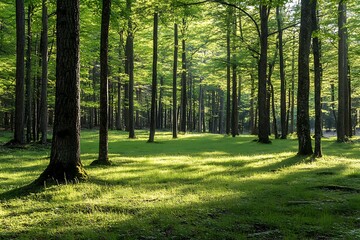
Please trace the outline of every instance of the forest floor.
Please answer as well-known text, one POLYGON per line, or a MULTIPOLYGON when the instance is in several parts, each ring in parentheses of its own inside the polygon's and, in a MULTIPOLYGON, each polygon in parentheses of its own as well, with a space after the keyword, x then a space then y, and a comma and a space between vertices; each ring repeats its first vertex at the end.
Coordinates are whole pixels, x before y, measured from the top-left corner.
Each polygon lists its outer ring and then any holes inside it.
MULTIPOLYGON (((234 138, 222 135, 200 134, 179 135, 178 139, 173 140, 168 132, 156 133, 156 143, 146 143, 148 136, 146 131, 137 132, 137 139, 129 140, 125 132, 110 131, 109 136, 109 149, 112 166, 88 166, 97 158, 98 136, 97 131, 83 131, 81 143, 82 161, 90 177, 88 181, 83 183, 40 187, 32 192, 24 191, 23 187, 35 180, 48 164, 50 148, 30 145, 22 149, 10 149, 0 146, 0 239, 360 239, 360 140, 356 137, 351 143, 341 144, 335 142, 335 138, 323 139, 324 158, 314 160, 309 157, 296 156, 297 140, 273 140, 271 144, 264 145, 254 142, 255 136, 246 135, 234 138)), ((10 139, 10 133, 0 132, 0 142, 4 143, 10 139)))

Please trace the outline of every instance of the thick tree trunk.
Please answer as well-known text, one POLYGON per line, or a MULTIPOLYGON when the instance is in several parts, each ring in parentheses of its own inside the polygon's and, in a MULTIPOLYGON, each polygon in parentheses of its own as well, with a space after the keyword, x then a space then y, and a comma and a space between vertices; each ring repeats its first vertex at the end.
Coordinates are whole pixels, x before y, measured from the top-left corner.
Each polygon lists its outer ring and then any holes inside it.
POLYGON ((14 138, 12 142, 15 144, 24 144, 24 124, 25 112, 24 80, 25 68, 24 63, 24 59, 25 51, 24 53, 25 45, 25 19, 24 0, 16 0, 16 37, 17 41, 16 46, 16 79, 15 102, 15 125, 14 138))
POLYGON ((178 56, 178 47, 179 49, 178 42, 178 27, 177 23, 174 23, 174 51, 173 70, 173 90, 172 88, 173 94, 172 98, 173 104, 173 115, 172 128, 173 138, 177 138, 178 125, 177 122, 177 76, 178 56))
POLYGON ((110 165, 110 162, 108 158, 108 126, 109 128, 108 120, 109 116, 108 112, 109 108, 109 97, 108 68, 108 37, 110 16, 111 0, 103 0, 102 11, 101 31, 100 48, 100 118, 99 141, 99 152, 98 159, 93 162, 92 161, 92 165, 98 164, 105 165, 110 165))
MULTIPOLYGON (((321 141, 322 133, 322 117, 321 94, 321 74, 322 70, 321 61, 321 49, 320 42, 319 38, 317 34, 313 38, 313 47, 314 65, 315 79, 314 83, 315 87, 315 142, 314 157, 322 157, 321 141)), ((317 0, 313 0, 312 5, 312 17, 313 31, 319 31, 319 22, 317 14, 317 0)))
MULTIPOLYGON (((150 143, 154 142, 155 132, 156 122, 156 118, 157 88, 157 69, 158 49, 158 14, 155 10, 154 16, 153 31, 153 56, 152 77, 152 81, 151 102, 151 106, 150 127, 150 133, 148 141, 150 143)), ((160 108, 159 111, 161 111, 160 108)))
POLYGON ((286 90, 285 69, 284 63, 283 44, 283 39, 282 22, 282 18, 280 10, 280 9, 279 5, 276 9, 277 21, 278 28, 279 50, 279 61, 280 69, 281 89, 281 97, 280 101, 281 109, 281 139, 286 139, 287 137, 288 129, 287 131, 286 118, 286 90))
POLYGON ((270 143, 269 136, 270 122, 269 117, 269 113, 267 105, 267 62, 268 37, 268 6, 260 4, 261 29, 261 36, 260 41, 261 49, 259 65, 259 71, 258 69, 259 74, 258 87, 258 106, 259 110, 258 112, 259 116, 258 125, 258 142, 263 143, 270 143))
POLYGON ((56 70, 56 89, 55 112, 55 119, 53 131, 53 136, 50 160, 50 163, 46 169, 35 182, 42 185, 44 181, 54 178, 57 181, 62 182, 82 180, 86 179, 87 175, 83 168, 80 158, 80 74, 79 35, 80 31, 79 22, 79 0, 57 0, 57 47, 56 70))
POLYGON ((41 48, 41 65, 42 69, 41 82, 41 86, 40 109, 40 122, 41 140, 40 140, 42 144, 46 144, 47 142, 48 115, 48 104, 47 97, 48 75, 48 19, 47 0, 42 0, 42 34, 41 41, 42 39, 41 48))
POLYGON ((26 62, 26 76, 25 80, 26 84, 26 106, 25 110, 26 132, 26 142, 29 143, 32 139, 32 105, 33 97, 32 90, 33 92, 32 83, 32 73, 31 55, 32 51, 32 15, 33 7, 31 3, 28 5, 27 24, 27 41, 26 62))
POLYGON ((301 21, 299 41, 298 73, 298 83, 297 106, 297 131, 299 147, 298 150, 298 154, 303 155, 310 155, 313 153, 310 134, 309 111, 309 93, 310 89, 309 62, 310 47, 312 30, 311 9, 311 0, 301 0, 301 21))

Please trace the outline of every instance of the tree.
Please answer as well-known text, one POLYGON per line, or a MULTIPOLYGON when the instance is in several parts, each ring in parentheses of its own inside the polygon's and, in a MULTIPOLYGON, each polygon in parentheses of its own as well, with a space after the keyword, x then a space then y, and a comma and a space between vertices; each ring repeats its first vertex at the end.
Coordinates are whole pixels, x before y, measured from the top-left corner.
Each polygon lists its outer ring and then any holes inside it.
POLYGON ((299 142, 298 151, 298 155, 309 155, 313 154, 310 134, 309 111, 309 93, 310 89, 309 62, 310 47, 312 30, 312 21, 311 14, 312 0, 301 0, 301 20, 299 42, 298 70, 298 82, 297 105, 297 126, 298 144, 299 142))
POLYGON ((32 57, 32 21, 33 9, 33 5, 31 2, 28 4, 27 19, 27 40, 26 61, 26 74, 25 78, 26 88, 26 97, 25 104, 26 102, 25 111, 26 135, 26 141, 28 144, 31 140, 32 136, 32 100, 32 89, 32 63, 31 65, 32 57))
POLYGON ((157 88, 157 69, 158 41, 158 13, 156 9, 154 13, 153 35, 153 62, 152 77, 151 108, 150 130, 150 134, 148 142, 154 142, 155 131, 156 121, 156 108, 157 88))
POLYGON ((97 160, 96 160, 91 164, 96 164, 109 165, 111 164, 108 158, 108 113, 109 99, 108 66, 108 42, 109 24, 110 18, 111 0, 103 0, 102 13, 101 27, 100 60, 100 121, 99 144, 99 155, 97 160))
POLYGON ((321 61, 320 63, 321 56, 321 52, 319 36, 319 22, 317 14, 317 0, 313 0, 311 10, 312 8, 312 18, 313 30, 315 34, 313 38, 313 46, 314 64, 315 82, 314 80, 315 90, 315 142, 314 157, 322 157, 321 141, 322 133, 322 129, 321 94, 321 61))
POLYGON ((52 178, 60 182, 83 180, 88 178, 80 159, 80 74, 79 35, 80 31, 79 20, 79 0, 58 0, 56 12, 57 13, 56 28, 57 46, 56 69, 56 88, 55 115, 52 144, 49 165, 35 182, 41 184, 45 181, 52 179, 52 178))
POLYGON ((236 49, 235 41, 237 25, 236 16, 233 19, 233 39, 234 37, 232 49, 233 50, 232 63, 232 105, 231 124, 232 126, 231 131, 232 137, 234 137, 239 134, 238 133, 238 108, 237 87, 237 70, 236 53, 235 55, 236 49))
POLYGON ((132 0, 126 0, 126 6, 128 17, 128 34, 126 42, 127 69, 129 77, 128 92, 128 122, 129 138, 134 140, 135 136, 134 111, 134 49, 133 34, 132 11, 132 0))
POLYGON ((173 99, 172 97, 173 105, 173 119, 172 124, 173 122, 172 130, 173 134, 173 138, 177 138, 178 125, 177 122, 177 80, 178 52, 178 47, 179 49, 178 42, 178 25, 175 21, 174 26, 174 50, 173 69, 173 89, 172 87, 173 95, 173 99))
POLYGON ((229 5, 227 8, 227 19, 226 26, 227 24, 226 43, 226 48, 227 54, 226 65, 227 75, 226 84, 227 88, 226 105, 226 134, 230 136, 231 120, 231 36, 231 21, 232 9, 229 5))
POLYGON ((182 43, 182 64, 181 85, 181 118, 180 131, 181 131, 185 133, 186 132, 187 112, 187 69, 186 48, 186 41, 185 37, 186 27, 186 22, 185 18, 183 18, 182 25, 182 32, 183 36, 182 43))
POLYGON ((287 133, 288 131, 286 121, 286 87, 284 59, 283 46, 283 36, 282 23, 282 19, 281 10, 279 6, 277 6, 276 9, 277 22, 278 28, 278 32, 279 46, 278 48, 279 52, 279 56, 281 87, 281 135, 281 139, 286 139, 287 137, 287 133))
POLYGON ((25 45, 25 19, 24 0, 16 0, 16 39, 17 44, 16 45, 16 88, 15 93, 16 97, 15 108, 15 125, 14 138, 12 143, 17 144, 24 144, 24 120, 25 114, 24 91, 24 79, 25 69, 24 65, 25 45))
POLYGON ((338 80, 339 78, 338 87, 338 106, 337 129, 337 141, 341 142, 345 142, 349 136, 349 132, 351 131, 351 127, 349 125, 349 94, 348 71, 348 66, 347 43, 347 31, 346 24, 347 20, 346 13, 346 1, 340 0, 338 7, 338 51, 338 80))
POLYGON ((261 49, 259 65, 258 73, 259 78, 258 83, 258 106, 259 112, 258 110, 259 115, 258 132, 258 141, 261 143, 270 143, 269 136, 270 122, 269 117, 269 113, 267 105, 267 60, 268 38, 268 19, 269 13, 268 6, 261 4, 260 7, 261 29, 261 33, 260 40, 261 49))
POLYGON ((40 121, 41 141, 42 145, 47 143, 47 138, 48 116, 48 105, 47 97, 48 75, 48 17, 47 4, 47 0, 42 0, 42 34, 41 41, 42 39, 41 48, 41 56, 42 62, 41 60, 42 67, 41 86, 40 109, 40 121))

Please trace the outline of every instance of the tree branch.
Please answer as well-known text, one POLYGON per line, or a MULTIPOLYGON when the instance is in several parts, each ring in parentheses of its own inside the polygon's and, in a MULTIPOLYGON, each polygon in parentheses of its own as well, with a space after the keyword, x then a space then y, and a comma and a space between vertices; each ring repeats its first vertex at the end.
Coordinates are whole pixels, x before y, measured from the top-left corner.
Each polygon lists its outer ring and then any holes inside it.
POLYGON ((247 16, 254 24, 256 28, 259 37, 259 39, 261 35, 260 30, 258 24, 255 20, 250 14, 240 7, 234 4, 226 2, 223 0, 204 0, 204 1, 189 3, 181 3, 176 6, 177 7, 182 7, 186 6, 197 5, 206 3, 211 2, 217 3, 223 5, 229 6, 235 8, 239 10, 247 16))
MULTIPOLYGON (((296 26, 300 24, 299 22, 297 23, 295 23, 291 25, 285 27, 280 30, 283 31, 296 26)), ((279 31, 274 31, 276 32, 272 32, 267 35, 269 36, 279 33, 279 31)))

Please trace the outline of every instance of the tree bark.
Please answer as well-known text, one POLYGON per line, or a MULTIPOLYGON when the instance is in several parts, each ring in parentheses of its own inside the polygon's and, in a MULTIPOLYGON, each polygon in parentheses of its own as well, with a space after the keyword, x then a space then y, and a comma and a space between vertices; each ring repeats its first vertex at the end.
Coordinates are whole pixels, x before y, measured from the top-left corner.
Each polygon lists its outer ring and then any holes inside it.
POLYGON ((183 30, 182 49, 182 66, 181 85, 181 120, 180 131, 184 132, 185 133, 186 132, 187 112, 187 69, 186 50, 186 43, 185 36, 186 22, 184 18, 183 21, 183 30))
MULTIPOLYGON (((153 56, 152 77, 152 81, 151 102, 151 107, 150 128, 150 133, 148 141, 150 143, 154 142, 155 132, 156 122, 156 118, 157 88, 157 69, 158 49, 158 13, 156 9, 154 14, 153 31, 153 56)), ((161 111, 160 108, 159 111, 161 111)))
POLYGON ((110 162, 108 158, 108 134, 109 122, 108 124, 109 116, 109 97, 108 68, 108 37, 110 16, 111 0, 103 0, 102 11, 101 31, 100 48, 100 118, 99 141, 99 152, 98 159, 92 162, 92 165, 100 164, 103 165, 110 165, 110 162))
POLYGON ((42 34, 41 41, 42 39, 41 48, 41 63, 42 70, 41 81, 40 114, 40 118, 41 144, 46 144, 47 142, 48 115, 48 104, 47 97, 48 75, 48 19, 47 0, 42 0, 42 34))
POLYGON ((14 139, 12 142, 15 144, 24 144, 24 125, 25 111, 24 80, 25 68, 24 64, 25 50, 24 52, 25 46, 25 19, 24 0, 16 0, 16 37, 17 41, 16 46, 16 75, 15 106, 15 124, 14 139))
POLYGON ((285 69, 284 63, 283 44, 283 39, 282 22, 282 18, 281 11, 279 6, 276 7, 277 23, 278 27, 279 51, 279 61, 280 69, 281 89, 281 97, 280 101, 281 105, 281 139, 286 139, 288 133, 286 121, 286 90, 285 69))
POLYGON ((32 70, 31 58, 32 48, 32 16, 33 6, 30 2, 28 6, 27 23, 27 41, 26 62, 26 76, 25 80, 26 84, 26 106, 25 110, 26 132, 26 141, 27 143, 31 142, 32 138, 32 109, 33 95, 32 93, 33 89, 31 76, 32 70))
POLYGON ((173 138, 177 138, 178 125, 177 122, 177 77, 178 57, 178 50, 179 46, 178 41, 178 24, 176 23, 174 23, 174 51, 173 70, 173 110, 172 128, 173 138))
POLYGON ((227 87, 226 106, 226 134, 230 136, 231 122, 231 37, 230 39, 231 33, 231 29, 230 24, 231 16, 232 12, 230 7, 228 8, 227 19, 227 37, 226 35, 227 43, 227 62, 226 60, 227 68, 227 87))
POLYGON ((295 120, 294 122, 295 115, 294 117, 295 109, 295 34, 294 32, 293 39, 292 58, 292 67, 291 88, 291 108, 290 113, 291 117, 290 128, 290 132, 293 133, 294 133, 295 129, 295 120))
POLYGON ((319 27, 319 23, 317 11, 317 0, 313 0, 312 5, 312 16, 313 30, 315 34, 313 38, 313 47, 314 65, 315 79, 314 83, 315 89, 315 142, 314 157, 322 157, 321 141, 322 133, 322 117, 321 94, 321 74, 322 70, 321 61, 321 50, 320 41, 318 35, 319 27))
POLYGON ((344 142, 348 140, 348 115, 349 109, 348 88, 347 69, 348 71, 347 54, 347 34, 346 21, 347 23, 346 14, 346 1, 340 0, 338 7, 338 35, 339 39, 338 46, 338 76, 339 80, 338 85, 338 106, 337 129, 337 142, 344 142))
POLYGON ((53 178, 59 182, 83 180, 88 178, 80 160, 80 74, 79 35, 80 31, 79 22, 79 0, 57 0, 57 18, 56 22, 57 32, 56 84, 55 117, 51 152, 50 163, 45 170, 35 182, 39 184, 43 184, 43 182, 53 178))
POLYGON ((134 53, 133 38, 132 15, 131 17, 132 11, 131 9, 132 5, 132 0, 126 0, 126 6, 128 14, 128 29, 127 44, 128 49, 127 59, 128 63, 129 85, 129 114, 128 119, 129 123, 128 128, 129 126, 129 138, 133 140, 136 136, 135 135, 134 112, 134 53))
POLYGON ((268 6, 261 4, 260 6, 261 28, 261 37, 260 39, 261 49, 259 65, 258 96, 258 106, 259 110, 258 112, 259 116, 258 123, 258 142, 263 143, 270 143, 269 136, 270 123, 269 116, 269 112, 267 109, 267 60, 268 38, 268 6))
POLYGON ((301 20, 299 42, 298 72, 297 116, 297 126, 298 144, 299 142, 298 151, 298 155, 310 155, 313 153, 311 139, 310 134, 309 111, 309 95, 310 87, 309 64, 309 60, 311 37, 312 32, 311 7, 311 0, 301 0, 301 20))

